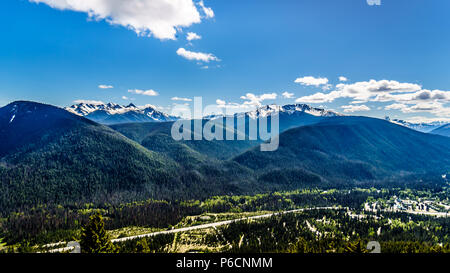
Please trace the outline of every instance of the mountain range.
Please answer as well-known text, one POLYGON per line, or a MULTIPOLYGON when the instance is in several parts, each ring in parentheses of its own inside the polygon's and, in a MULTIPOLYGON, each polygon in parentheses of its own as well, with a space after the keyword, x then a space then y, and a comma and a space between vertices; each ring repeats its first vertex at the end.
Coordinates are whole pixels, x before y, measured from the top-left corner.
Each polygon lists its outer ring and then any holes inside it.
POLYGON ((65 108, 68 111, 74 114, 85 117, 93 121, 104 124, 113 124, 135 122, 154 122, 173 121, 178 119, 177 117, 171 116, 162 112, 157 110, 154 106, 149 105, 142 107, 138 107, 131 103, 130 105, 124 106, 112 103, 102 104, 104 103, 83 103, 76 104, 65 108))
MULTIPOLYGON (((279 136, 280 148, 272 153, 262 152, 256 147, 234 158, 236 162, 259 172, 269 172, 274 171, 283 173, 287 170, 297 169, 304 170, 315 174, 327 181, 338 182, 381 180, 385 178, 400 175, 440 172, 447 173, 450 166, 450 139, 444 137, 422 133, 383 120, 371 118, 346 116, 347 117, 333 117, 313 125, 303 126, 288 130, 279 136)), ((279 180, 279 175, 273 177, 279 180)))
POLYGON ((443 121, 425 122, 416 123, 403 120, 399 119, 390 119, 389 117, 385 117, 386 120, 396 124, 404 126, 418 131, 428 133, 447 123, 448 122, 443 121))
MULTIPOLYGON (((96 122, 107 125, 128 123, 141 122, 159 122, 176 121, 180 117, 171 116, 161 111, 157 110, 155 106, 150 105, 142 106, 137 106, 131 103, 125 106, 113 103, 104 103, 83 102, 63 108, 74 114, 85 117, 96 122)), ((342 116, 342 114, 332 111, 314 107, 304 104, 281 105, 267 105, 259 107, 251 111, 234 114, 235 118, 240 118, 255 119, 261 117, 265 117, 276 111, 280 112, 281 122, 280 126, 281 130, 301 125, 313 124, 326 117, 342 116), (301 118, 301 124, 298 122, 301 118)), ((428 133, 448 123, 443 121, 414 123, 399 119, 393 119, 386 117, 385 119, 393 123, 400 125, 422 132, 428 133)), ((226 118, 222 115, 210 115, 203 118, 209 120, 213 119, 226 118)))
MULTIPOLYGON (((312 111, 303 105, 285 106, 280 113, 280 148, 273 152, 261 152, 259 148, 261 141, 223 141, 191 140, 175 141, 170 134, 173 121, 123 123, 105 126, 84 117, 101 109, 78 108, 84 113, 76 114, 54 106, 18 100, 0 109, 0 213, 43 204, 69 204, 75 202, 100 202, 119 203, 147 199, 185 200, 223 194, 242 194, 307 187, 353 186, 362 184, 403 182, 408 183, 420 183, 424 178, 438 180, 450 170, 450 138, 432 134, 426 134, 383 120, 363 117, 343 116, 330 112, 312 111)), ((244 114, 246 119, 268 114, 275 106, 268 106, 253 113, 244 114)))

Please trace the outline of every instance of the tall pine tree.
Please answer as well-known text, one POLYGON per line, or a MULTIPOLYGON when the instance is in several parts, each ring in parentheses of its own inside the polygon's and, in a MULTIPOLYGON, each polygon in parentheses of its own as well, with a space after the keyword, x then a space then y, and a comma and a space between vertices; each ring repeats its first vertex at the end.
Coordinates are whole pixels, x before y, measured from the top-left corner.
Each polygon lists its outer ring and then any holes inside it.
POLYGON ((89 222, 82 230, 81 239, 80 244, 82 253, 110 253, 114 252, 114 246, 111 241, 109 236, 106 231, 104 227, 104 222, 102 216, 98 213, 91 216, 89 222))

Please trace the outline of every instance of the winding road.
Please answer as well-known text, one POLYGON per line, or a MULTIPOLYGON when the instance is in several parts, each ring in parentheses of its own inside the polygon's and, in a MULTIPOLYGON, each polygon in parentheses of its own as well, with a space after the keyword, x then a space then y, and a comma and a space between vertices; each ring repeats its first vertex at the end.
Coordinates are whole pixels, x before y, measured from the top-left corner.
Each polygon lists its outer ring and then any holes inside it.
MULTIPOLYGON (((316 210, 339 209, 349 209, 345 207, 316 207, 314 208, 308 208, 298 209, 280 212, 275 212, 266 214, 247 217, 230 220, 198 225, 187 227, 174 229, 155 232, 132 236, 114 239, 110 241, 113 243, 117 243, 132 240, 160 235, 165 234, 169 234, 189 231, 203 229, 213 228, 230 224, 234 222, 242 221, 247 220, 253 220, 271 217, 275 215, 280 215, 293 213, 300 212, 308 210, 316 210)), ((448 213, 425 213, 406 211, 402 211, 407 213, 431 215, 439 217, 449 217, 448 213)), ((74 245, 61 248, 46 251, 51 253, 62 252, 70 251, 74 249, 74 245)), ((65 244, 65 242, 61 242, 53 244, 49 244, 46 246, 58 245, 65 244)))
MULTIPOLYGON (((267 214, 253 216, 223 221, 193 226, 175 229, 161 231, 144 234, 127 237, 119 238, 111 240, 112 244, 113 243, 123 242, 136 239, 150 237, 163 234, 169 234, 189 231, 202 229, 213 228, 230 224, 234 222, 242 221, 247 220, 253 220, 265 218, 269 218, 275 215, 280 215, 293 213, 300 212, 307 210, 335 209, 345 209, 347 208, 327 207, 317 207, 315 208, 310 208, 298 209, 280 212, 275 212, 267 214)), ((71 246, 60 248, 46 251, 50 253, 64 252, 72 250, 75 247, 71 246)), ((46 246, 63 244, 65 242, 58 242, 60 243, 50 244, 46 246)))

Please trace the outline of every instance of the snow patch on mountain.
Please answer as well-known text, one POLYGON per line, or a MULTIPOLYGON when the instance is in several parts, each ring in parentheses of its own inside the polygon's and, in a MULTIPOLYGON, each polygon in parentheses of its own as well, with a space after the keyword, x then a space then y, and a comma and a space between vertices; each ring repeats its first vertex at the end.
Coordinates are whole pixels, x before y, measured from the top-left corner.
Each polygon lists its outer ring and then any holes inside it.
POLYGON ((427 123, 423 122, 419 123, 409 122, 404 120, 398 119, 391 119, 390 117, 386 116, 385 118, 386 120, 399 125, 404 126, 417 131, 428 133, 439 127, 444 125, 448 123, 449 122, 443 121, 436 121, 427 123))

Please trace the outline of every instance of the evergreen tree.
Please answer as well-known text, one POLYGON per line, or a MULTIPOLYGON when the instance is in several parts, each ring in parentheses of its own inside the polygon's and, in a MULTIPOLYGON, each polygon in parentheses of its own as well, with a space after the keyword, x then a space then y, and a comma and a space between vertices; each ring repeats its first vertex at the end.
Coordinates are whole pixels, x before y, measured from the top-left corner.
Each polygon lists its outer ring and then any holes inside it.
POLYGON ((151 251, 146 238, 143 238, 143 239, 137 242, 135 252, 138 253, 150 253, 151 251))
POLYGON ((98 213, 91 216, 88 224, 82 230, 81 239, 80 244, 82 253, 110 253, 114 252, 114 247, 104 227, 104 222, 102 216, 98 213))

